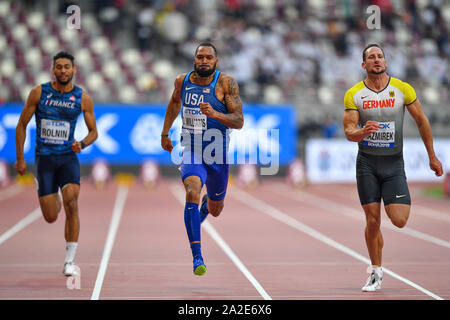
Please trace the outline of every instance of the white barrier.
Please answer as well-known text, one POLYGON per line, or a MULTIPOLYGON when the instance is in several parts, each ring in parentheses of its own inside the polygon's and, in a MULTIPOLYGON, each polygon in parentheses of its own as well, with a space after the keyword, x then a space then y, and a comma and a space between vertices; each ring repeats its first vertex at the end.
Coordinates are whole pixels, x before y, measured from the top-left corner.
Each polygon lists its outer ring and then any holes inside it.
MULTIPOLYGON (((312 183, 337 183, 356 182, 356 158, 358 150, 358 146, 356 142, 351 142, 345 139, 332 139, 318 138, 316 139, 309 139, 306 144, 306 164, 308 180, 312 183)), ((409 182, 441 182, 443 177, 436 177, 434 173, 429 167, 429 162, 425 146, 420 138, 404 138, 403 154, 405 162, 405 170, 407 178, 409 182)), ((450 172, 450 139, 446 138, 438 138, 434 140, 435 153, 443 164, 444 172, 450 172)))

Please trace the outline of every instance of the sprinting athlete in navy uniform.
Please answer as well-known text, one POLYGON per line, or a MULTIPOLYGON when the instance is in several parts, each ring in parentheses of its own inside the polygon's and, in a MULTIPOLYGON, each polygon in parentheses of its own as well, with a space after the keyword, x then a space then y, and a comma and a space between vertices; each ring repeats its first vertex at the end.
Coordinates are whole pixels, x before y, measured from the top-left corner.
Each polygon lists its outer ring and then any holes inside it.
POLYGON ((76 71, 73 56, 65 52, 61 52, 53 57, 53 73, 56 80, 39 85, 32 89, 21 114, 16 130, 16 152, 17 160, 14 166, 17 172, 22 176, 26 171, 26 165, 23 150, 27 126, 34 113, 36 122, 36 146, 35 153, 36 177, 38 184, 38 194, 41 210, 46 221, 50 223, 55 221, 61 209, 61 202, 58 192, 60 188, 66 216, 65 228, 66 256, 63 273, 67 276, 77 275, 77 269, 74 262, 78 241, 80 224, 78 214, 78 197, 80 189, 80 167, 76 153, 80 153, 82 149, 96 141, 97 135, 96 122, 93 110, 93 100, 81 88, 72 84, 72 79, 76 71), (83 112, 85 122, 89 131, 88 135, 81 141, 75 141, 74 134, 77 118, 83 112))
POLYGON ((181 176, 186 192, 186 202, 184 216, 185 224, 193 256, 193 270, 196 275, 205 275, 206 269, 201 252, 201 246, 200 225, 209 213, 216 217, 220 214, 223 208, 228 183, 229 167, 226 159, 229 137, 229 130, 233 128, 238 129, 242 128, 243 124, 242 104, 237 83, 229 76, 215 69, 218 62, 216 49, 213 44, 206 42, 200 44, 195 51, 194 64, 194 71, 179 75, 175 81, 173 94, 167 108, 161 139, 162 148, 170 152, 174 148, 168 135, 170 129, 181 109, 183 122, 181 143, 184 147, 181 168, 181 176), (200 194, 204 184, 208 193, 203 197, 201 206, 199 211, 200 194))

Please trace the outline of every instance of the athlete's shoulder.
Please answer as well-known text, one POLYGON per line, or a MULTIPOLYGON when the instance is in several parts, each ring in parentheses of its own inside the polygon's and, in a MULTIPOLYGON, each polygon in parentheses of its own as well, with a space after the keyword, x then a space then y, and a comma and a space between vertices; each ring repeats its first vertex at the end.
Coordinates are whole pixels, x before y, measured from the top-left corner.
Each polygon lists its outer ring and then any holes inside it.
POLYGON ((233 77, 232 76, 222 72, 218 71, 219 72, 220 72, 218 80, 221 81, 234 81, 233 77))
POLYGON ((89 103, 93 103, 93 99, 92 98, 86 91, 82 90, 82 96, 81 94, 82 100, 83 101, 88 101, 89 103))
POLYGON ((177 76, 174 82, 175 89, 176 88, 181 89, 182 86, 186 77, 186 75, 189 73, 182 73, 178 75, 177 76))
POLYGON ((349 89, 347 91, 345 94, 344 99, 345 110, 358 110, 356 103, 355 105, 354 97, 359 91, 365 88, 365 85, 363 81, 360 81, 349 89))
POLYGON ((396 78, 392 77, 391 78, 390 84, 402 92, 404 96, 404 105, 408 105, 415 101, 417 98, 414 88, 408 83, 396 78))
POLYGON ((238 89, 238 85, 237 83, 231 75, 226 74, 222 72, 221 71, 218 80, 218 82, 219 86, 224 88, 228 91, 231 91, 231 89, 238 89))
POLYGON ((188 73, 180 73, 182 74, 178 74, 175 80, 175 81, 184 80, 184 79, 188 73))
POLYGON ((352 96, 354 95, 361 90, 365 88, 365 86, 364 81, 360 81, 349 89, 347 90, 346 94, 351 94, 352 96))
POLYGON ((35 99, 39 100, 42 93, 43 87, 44 84, 40 84, 35 86, 30 90, 29 96, 35 99))

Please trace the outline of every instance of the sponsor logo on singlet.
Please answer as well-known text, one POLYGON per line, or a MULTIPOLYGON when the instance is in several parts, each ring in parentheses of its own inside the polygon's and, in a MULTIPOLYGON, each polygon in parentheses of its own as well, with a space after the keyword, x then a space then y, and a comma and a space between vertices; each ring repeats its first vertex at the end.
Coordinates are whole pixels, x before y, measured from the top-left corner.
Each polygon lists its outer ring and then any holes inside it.
POLYGON ((373 133, 369 136, 363 139, 363 145, 378 148, 393 148, 395 144, 395 122, 394 121, 390 122, 379 122, 380 127, 378 131, 373 133))
POLYGON ((70 123, 66 121, 53 120, 47 119, 41 119, 41 129, 40 136, 44 141, 45 143, 54 144, 63 144, 69 140, 70 127, 70 123))
POLYGON ((207 129, 207 117, 200 112, 202 111, 198 108, 192 108, 184 106, 183 107, 183 127, 189 129, 196 131, 202 131, 207 129))

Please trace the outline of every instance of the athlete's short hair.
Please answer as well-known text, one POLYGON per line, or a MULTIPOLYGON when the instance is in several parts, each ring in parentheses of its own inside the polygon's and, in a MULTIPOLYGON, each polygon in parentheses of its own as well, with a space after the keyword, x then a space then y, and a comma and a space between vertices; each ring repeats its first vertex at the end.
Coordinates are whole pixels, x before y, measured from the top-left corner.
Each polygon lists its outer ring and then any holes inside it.
POLYGON ((373 44, 368 44, 364 49, 362 53, 362 57, 364 62, 366 59, 365 55, 367 50, 372 47, 376 47, 380 49, 382 52, 384 57, 385 55, 383 48, 382 48, 377 44, 371 43, 373 44))
POLYGON ((53 64, 55 64, 56 60, 62 58, 66 58, 70 60, 72 64, 73 67, 74 63, 74 59, 75 60, 74 56, 69 53, 62 51, 58 52, 53 58, 53 64))
POLYGON ((197 47, 195 51, 195 56, 199 48, 200 47, 204 46, 208 46, 212 48, 213 48, 214 52, 217 58, 217 52, 216 47, 210 42, 206 41, 201 43, 197 46, 197 47))

